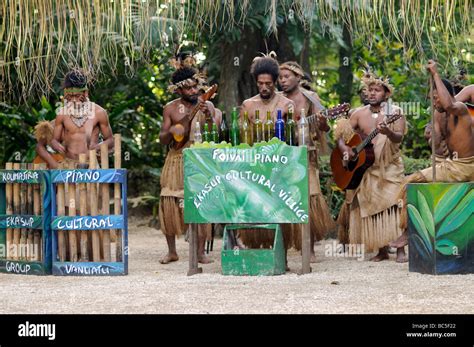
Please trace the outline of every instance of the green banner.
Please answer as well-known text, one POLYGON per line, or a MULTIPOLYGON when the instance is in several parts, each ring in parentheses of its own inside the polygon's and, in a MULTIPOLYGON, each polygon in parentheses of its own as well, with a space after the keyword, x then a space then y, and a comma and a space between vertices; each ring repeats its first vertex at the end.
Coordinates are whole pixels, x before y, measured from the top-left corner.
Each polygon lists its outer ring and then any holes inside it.
POLYGON ((184 219, 186 223, 308 223, 308 172, 307 151, 306 147, 292 147, 278 141, 278 143, 258 144, 253 147, 243 148, 236 147, 224 148, 190 148, 184 150, 184 219))

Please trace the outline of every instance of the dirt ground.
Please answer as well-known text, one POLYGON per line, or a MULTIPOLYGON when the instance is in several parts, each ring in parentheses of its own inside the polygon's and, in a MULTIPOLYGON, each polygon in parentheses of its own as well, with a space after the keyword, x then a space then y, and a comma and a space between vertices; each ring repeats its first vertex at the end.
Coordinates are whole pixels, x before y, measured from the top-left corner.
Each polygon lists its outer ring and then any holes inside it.
POLYGON ((211 257, 215 263, 202 266, 204 273, 190 277, 186 276, 188 264, 188 245, 182 237, 177 244, 181 261, 162 266, 157 260, 166 252, 166 242, 161 232, 146 226, 147 220, 131 219, 129 223, 129 275, 121 277, 47 277, 0 274, 0 281, 3 294, 0 298, 0 313, 40 314, 45 313, 181 313, 352 313, 474 313, 474 275, 431 276, 408 272, 408 264, 397 264, 393 260, 376 263, 346 258, 324 257, 324 247, 330 240, 325 241, 316 248, 318 262, 312 265, 313 273, 299 277, 296 272, 300 269, 301 257, 296 251, 289 251, 289 264, 291 271, 285 275, 268 277, 245 277, 223 276, 220 272, 220 239, 216 240, 211 257))

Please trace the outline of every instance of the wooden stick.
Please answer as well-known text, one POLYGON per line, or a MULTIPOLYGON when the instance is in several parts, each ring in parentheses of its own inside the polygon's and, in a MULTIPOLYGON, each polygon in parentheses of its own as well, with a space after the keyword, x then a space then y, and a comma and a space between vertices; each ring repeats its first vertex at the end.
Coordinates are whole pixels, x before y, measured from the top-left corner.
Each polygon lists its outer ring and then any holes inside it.
POLYGON ((433 88, 434 80, 433 82, 433 77, 430 73, 430 99, 431 103, 430 110, 431 108, 432 129, 431 134, 432 156, 432 182, 436 182, 436 130, 435 132, 436 127, 435 112, 434 105, 433 88))
MULTIPOLYGON (((80 233, 80 250, 81 258, 80 256, 81 261, 89 261, 88 242, 88 234, 87 230, 81 230, 80 233)), ((87 216, 87 185, 88 184, 84 183, 79 184, 80 204, 80 216, 87 216)), ((87 167, 87 155, 84 153, 79 155, 79 161, 81 169, 87 167)))
MULTIPOLYGON (((114 134, 114 169, 121 169, 121 134, 114 134)), ((119 183, 114 183, 114 215, 120 215, 122 210, 121 205, 121 188, 119 183)), ((122 261, 122 230, 116 230, 116 261, 122 261)))
MULTIPOLYGON (((94 262, 100 262, 100 235, 99 230, 92 230, 92 258, 94 262)), ((98 216, 97 185, 95 184, 91 184, 90 188, 91 194, 91 216, 98 216)), ((97 168, 97 159, 95 150, 89 150, 89 169, 93 170, 97 168)))
MULTIPOLYGON (((76 230, 68 230, 69 246, 69 261, 74 262, 78 262, 77 241, 77 235, 76 230)), ((68 216, 76 216, 76 184, 71 184, 71 182, 68 186, 68 202, 69 200, 68 209, 68 216)), ((74 163, 70 163, 68 169, 72 170, 76 169, 74 163)))
MULTIPOLYGON (((20 237, 21 231, 16 227, 13 231, 12 255, 11 259, 15 260, 19 260, 19 253, 20 237)), ((13 183, 13 214, 20 214, 20 207, 21 203, 20 196, 20 183, 13 183)), ((20 170, 20 163, 13 163, 13 170, 20 170)))
MULTIPOLYGON (((61 183, 62 184, 57 184, 57 216, 66 216, 65 203, 65 184, 61 183)), ((58 248, 58 253, 60 262, 66 262, 66 240, 65 231, 57 230, 58 248)))
MULTIPOLYGON (((302 263, 301 274, 307 274, 311 272, 310 260, 311 254, 311 242, 310 238, 311 236, 310 223, 309 219, 307 224, 303 224, 301 231, 302 241, 302 263)), ((308 172, 307 178, 308 182, 308 210, 310 207, 309 184, 309 167, 308 172)), ((310 162, 309 151, 307 155, 307 159, 308 165, 310 162)))
MULTIPOLYGON (((27 184, 23 182, 20 186, 20 200, 21 198, 20 207, 20 214, 24 216, 28 214, 27 201, 28 196, 27 195, 27 184)), ((25 228, 21 228, 20 241, 20 260, 26 260, 27 256, 26 252, 27 246, 27 229, 25 228)), ((27 168, 27 164, 22 162, 21 166, 21 170, 26 170, 27 168)))
MULTIPOLYGON (((12 215, 13 213, 13 184, 6 184, 6 214, 8 215, 12 215)), ((9 259, 11 258, 13 252, 12 248, 13 242, 13 233, 14 233, 12 228, 8 228, 6 231, 6 243, 7 249, 6 258, 9 259)), ((13 163, 6 163, 6 170, 12 170, 13 168, 13 163)))
MULTIPOLYGON (((33 243, 34 233, 33 229, 28 229, 27 232, 27 259, 28 261, 32 261, 34 256, 34 247, 33 243)), ((28 215, 32 215, 34 214, 33 207, 33 184, 28 184, 27 187, 27 205, 28 215)), ((28 163, 27 168, 28 166, 28 170, 33 170, 33 165, 32 163, 28 163)))
POLYGON ((202 273, 202 268, 199 267, 198 262, 198 224, 190 224, 188 228, 189 232, 189 266, 187 276, 191 276, 195 274, 202 273))
MULTIPOLYGON (((109 184, 102 184, 102 215, 110 215, 110 195, 109 184)), ((110 230, 103 230, 103 255, 105 263, 111 261, 110 236, 110 230)), ((109 162, 108 145, 104 143, 100 145, 101 153, 101 169, 109 169, 109 162)))
MULTIPOLYGON (((33 244, 34 248, 34 254, 32 261, 41 261, 42 257, 41 252, 42 254, 42 249, 41 232, 38 230, 34 230, 33 244)), ((33 212, 35 216, 41 216, 41 195, 40 184, 35 184, 33 187, 33 193, 34 197, 33 206, 33 212)), ((41 166, 40 164, 34 164, 34 170, 40 170, 41 166)))

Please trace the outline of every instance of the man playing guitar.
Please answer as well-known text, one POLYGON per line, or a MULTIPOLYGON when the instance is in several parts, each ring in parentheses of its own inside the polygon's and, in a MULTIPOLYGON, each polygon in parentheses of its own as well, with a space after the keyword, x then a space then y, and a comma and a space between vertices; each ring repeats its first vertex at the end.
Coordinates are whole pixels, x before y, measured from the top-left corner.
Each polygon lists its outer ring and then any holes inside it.
MULTIPOLYGON (((404 178, 404 168, 400 152, 400 145, 406 130, 405 117, 400 117, 389 125, 384 122, 389 118, 402 113, 401 109, 386 102, 394 89, 386 79, 378 78, 372 72, 362 79, 368 92, 368 98, 369 104, 356 110, 349 119, 342 119, 337 122, 335 133, 335 137, 338 147, 346 161, 353 160, 356 155, 351 147, 347 145, 357 131, 363 139, 378 128, 378 132, 369 145, 373 145, 374 163, 365 171, 359 186, 353 191, 348 192, 353 198, 350 205, 350 215, 349 236, 351 244, 363 244, 367 253, 378 251, 377 255, 371 258, 372 261, 380 261, 389 258, 387 245, 395 235, 400 235, 402 231, 397 223, 400 212, 397 197, 400 186, 404 178)), ((406 261, 404 247, 397 249, 397 263, 406 261)))
MULTIPOLYGON (((176 249, 175 238, 185 231, 183 211, 184 186, 183 149, 189 147, 194 140, 193 133, 197 121, 202 126, 204 122, 212 120, 219 127, 221 119, 214 106, 211 102, 202 100, 199 93, 201 78, 193 64, 188 62, 193 57, 185 55, 178 58, 181 64, 172 76, 172 83, 169 90, 177 93, 180 97, 170 102, 164 107, 163 122, 159 138, 161 143, 165 145, 170 145, 170 149, 167 155, 160 179, 161 186, 159 215, 162 232, 165 234, 168 246, 168 253, 160 261, 163 265, 179 259, 176 249)), ((202 264, 211 262, 204 254, 204 249, 206 238, 210 232, 210 224, 198 226, 198 259, 202 264)))

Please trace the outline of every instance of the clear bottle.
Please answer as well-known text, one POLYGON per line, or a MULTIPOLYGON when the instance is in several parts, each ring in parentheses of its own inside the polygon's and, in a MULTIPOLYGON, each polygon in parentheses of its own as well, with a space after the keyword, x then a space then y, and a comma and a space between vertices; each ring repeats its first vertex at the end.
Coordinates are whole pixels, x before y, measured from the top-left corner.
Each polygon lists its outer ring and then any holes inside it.
POLYGON ((264 140, 268 142, 269 141, 274 137, 274 123, 271 117, 271 112, 269 111, 267 111, 266 122, 265 120, 264 127, 264 140))
POLYGON ((251 129, 247 110, 246 112, 245 110, 243 119, 241 123, 240 134, 240 143, 246 143, 250 145, 254 144, 253 143, 252 138, 252 129, 251 129))
POLYGON ((231 114, 232 118, 232 124, 230 130, 230 140, 233 146, 236 146, 240 144, 240 132, 238 118, 238 114, 237 109, 238 108, 234 107, 231 114))
POLYGON ((288 116, 285 128, 285 135, 286 143, 291 146, 296 146, 296 137, 295 139, 296 133, 296 123, 293 119, 293 111, 289 109, 288 116))
POLYGON ((259 115, 259 111, 258 108, 255 112, 255 118, 253 126, 253 143, 258 143, 263 141, 264 140, 264 136, 263 132, 264 132, 262 120, 261 122, 259 115))
POLYGON ((226 112, 224 110, 222 113, 222 120, 219 129, 219 140, 220 142, 224 141, 228 143, 230 142, 229 137, 229 129, 227 126, 226 116, 226 112))
POLYGON ((303 108, 301 111, 301 115, 300 119, 298 123, 298 142, 299 146, 308 145, 309 143, 309 124, 307 121, 305 114, 305 110, 303 108))
POLYGON ((194 139, 194 143, 202 143, 202 137, 200 125, 199 121, 198 120, 195 124, 195 128, 193 133, 194 139))
POLYGON ((283 119, 282 118, 282 111, 283 110, 279 109, 277 111, 277 120, 275 124, 275 135, 279 140, 284 142, 285 140, 285 123, 283 119))

